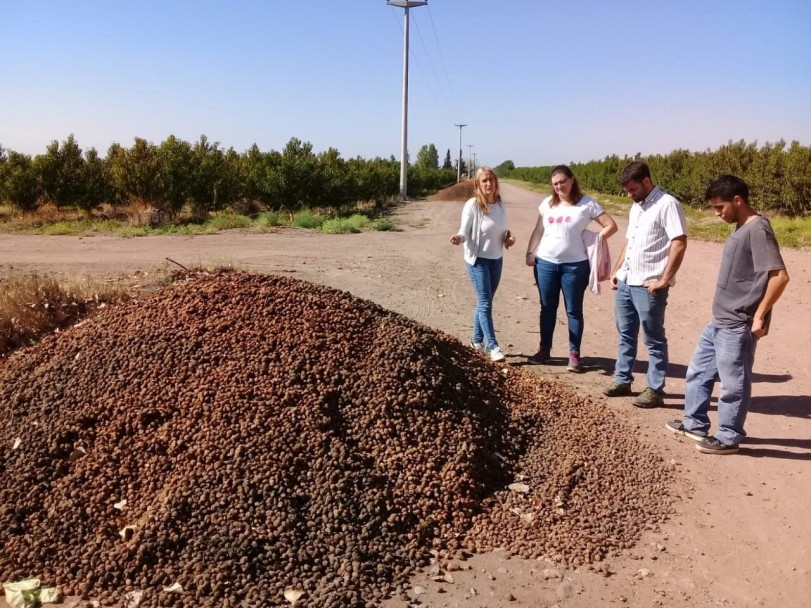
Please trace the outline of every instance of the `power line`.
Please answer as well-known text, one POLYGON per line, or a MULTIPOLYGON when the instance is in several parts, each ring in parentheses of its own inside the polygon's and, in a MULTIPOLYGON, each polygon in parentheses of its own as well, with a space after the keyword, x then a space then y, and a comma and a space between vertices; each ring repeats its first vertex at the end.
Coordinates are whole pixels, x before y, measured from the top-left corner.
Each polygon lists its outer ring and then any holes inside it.
MULTIPOLYGON (((449 100, 433 62, 431 59, 431 55, 426 45, 419 26, 419 20, 415 19, 414 24, 416 30, 433 78, 434 82, 438 85, 437 88, 442 99, 443 105, 448 118, 453 115, 451 104, 449 100)), ((420 63, 418 54, 414 56, 418 64, 420 63)))
POLYGON ((444 71, 446 80, 450 89, 453 103, 458 108, 458 103, 450 76, 446 64, 437 32, 429 5, 428 7, 428 13, 440 57, 440 61, 444 71))

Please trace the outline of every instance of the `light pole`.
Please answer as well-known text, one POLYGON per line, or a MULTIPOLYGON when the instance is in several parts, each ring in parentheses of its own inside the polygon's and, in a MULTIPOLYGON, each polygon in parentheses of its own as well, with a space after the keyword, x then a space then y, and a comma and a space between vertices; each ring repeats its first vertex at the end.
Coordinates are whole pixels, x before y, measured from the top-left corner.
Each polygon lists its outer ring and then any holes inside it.
POLYGON ((407 139, 408 88, 409 31, 409 8, 427 5, 427 1, 397 0, 389 0, 386 5, 404 8, 404 41, 403 66, 402 122, 401 135, 401 164, 400 187, 400 200, 403 201, 407 199, 407 168, 408 164, 407 139))
POLYGON ((459 152, 458 165, 457 178, 457 182, 461 181, 462 154, 462 128, 468 125, 464 124, 455 124, 455 126, 459 128, 459 152))
POLYGON ((470 144, 468 144, 469 152, 468 174, 468 179, 472 178, 471 177, 472 154, 472 147, 474 147, 474 145, 470 144))
POLYGON ((473 153, 473 164, 472 162, 473 168, 473 174, 475 175, 477 167, 477 154, 475 153, 473 153))

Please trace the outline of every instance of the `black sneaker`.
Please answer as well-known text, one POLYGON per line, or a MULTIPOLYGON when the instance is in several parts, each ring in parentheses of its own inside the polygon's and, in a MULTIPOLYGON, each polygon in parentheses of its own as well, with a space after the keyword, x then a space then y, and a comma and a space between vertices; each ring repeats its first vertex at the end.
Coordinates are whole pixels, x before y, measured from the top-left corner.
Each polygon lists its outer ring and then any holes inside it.
POLYGON ((639 395, 632 400, 633 405, 640 408, 655 408, 664 406, 664 400, 662 394, 650 387, 646 387, 639 395))
POLYGON ((723 455, 736 453, 740 450, 737 445, 726 445, 714 437, 708 437, 696 444, 696 449, 703 453, 723 455))
POLYGON ((668 430, 673 433, 682 435, 697 442, 704 441, 708 437, 707 436, 688 430, 684 425, 683 421, 679 420, 666 422, 665 427, 668 430))
POLYGON ((623 383, 613 382, 610 386, 603 390, 603 394, 609 397, 629 396, 632 394, 631 389, 631 384, 623 383))
POLYGON ((532 364, 542 364, 549 360, 550 356, 550 349, 546 347, 540 347, 538 351, 533 355, 527 357, 527 363, 532 364))

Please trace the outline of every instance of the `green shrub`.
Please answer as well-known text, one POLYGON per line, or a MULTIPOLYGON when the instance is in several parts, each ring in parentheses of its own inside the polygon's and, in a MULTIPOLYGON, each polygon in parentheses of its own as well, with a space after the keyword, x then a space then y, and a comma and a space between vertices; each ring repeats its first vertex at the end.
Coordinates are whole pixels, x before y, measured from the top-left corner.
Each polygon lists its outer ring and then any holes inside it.
POLYGON ((251 226, 252 222, 248 217, 228 212, 223 213, 216 213, 207 223, 208 227, 215 230, 222 230, 244 228, 251 226))
POLYGON ((312 211, 305 209, 295 215, 293 221, 293 226, 301 228, 312 229, 316 229, 320 228, 327 218, 315 215, 312 211))
POLYGON ((282 226, 290 226, 290 219, 288 214, 282 211, 268 211, 270 212, 265 212, 259 215, 256 220, 256 225, 262 228, 282 226))
POLYGON ((396 227, 393 221, 387 218, 382 219, 378 220, 375 226, 378 231, 395 231, 396 227))
POLYGON ((326 220, 321 227, 322 232, 331 234, 350 233, 356 233, 361 231, 370 224, 369 218, 363 215, 355 214, 347 218, 334 218, 326 220))

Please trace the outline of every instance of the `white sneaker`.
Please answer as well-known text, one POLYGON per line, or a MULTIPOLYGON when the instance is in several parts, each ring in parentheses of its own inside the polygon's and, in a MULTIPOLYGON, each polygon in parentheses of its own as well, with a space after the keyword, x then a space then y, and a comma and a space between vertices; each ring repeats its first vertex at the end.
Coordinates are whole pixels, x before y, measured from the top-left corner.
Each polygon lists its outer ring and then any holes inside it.
POLYGON ((497 362, 503 361, 506 358, 499 346, 497 346, 492 349, 488 352, 492 361, 497 362))

